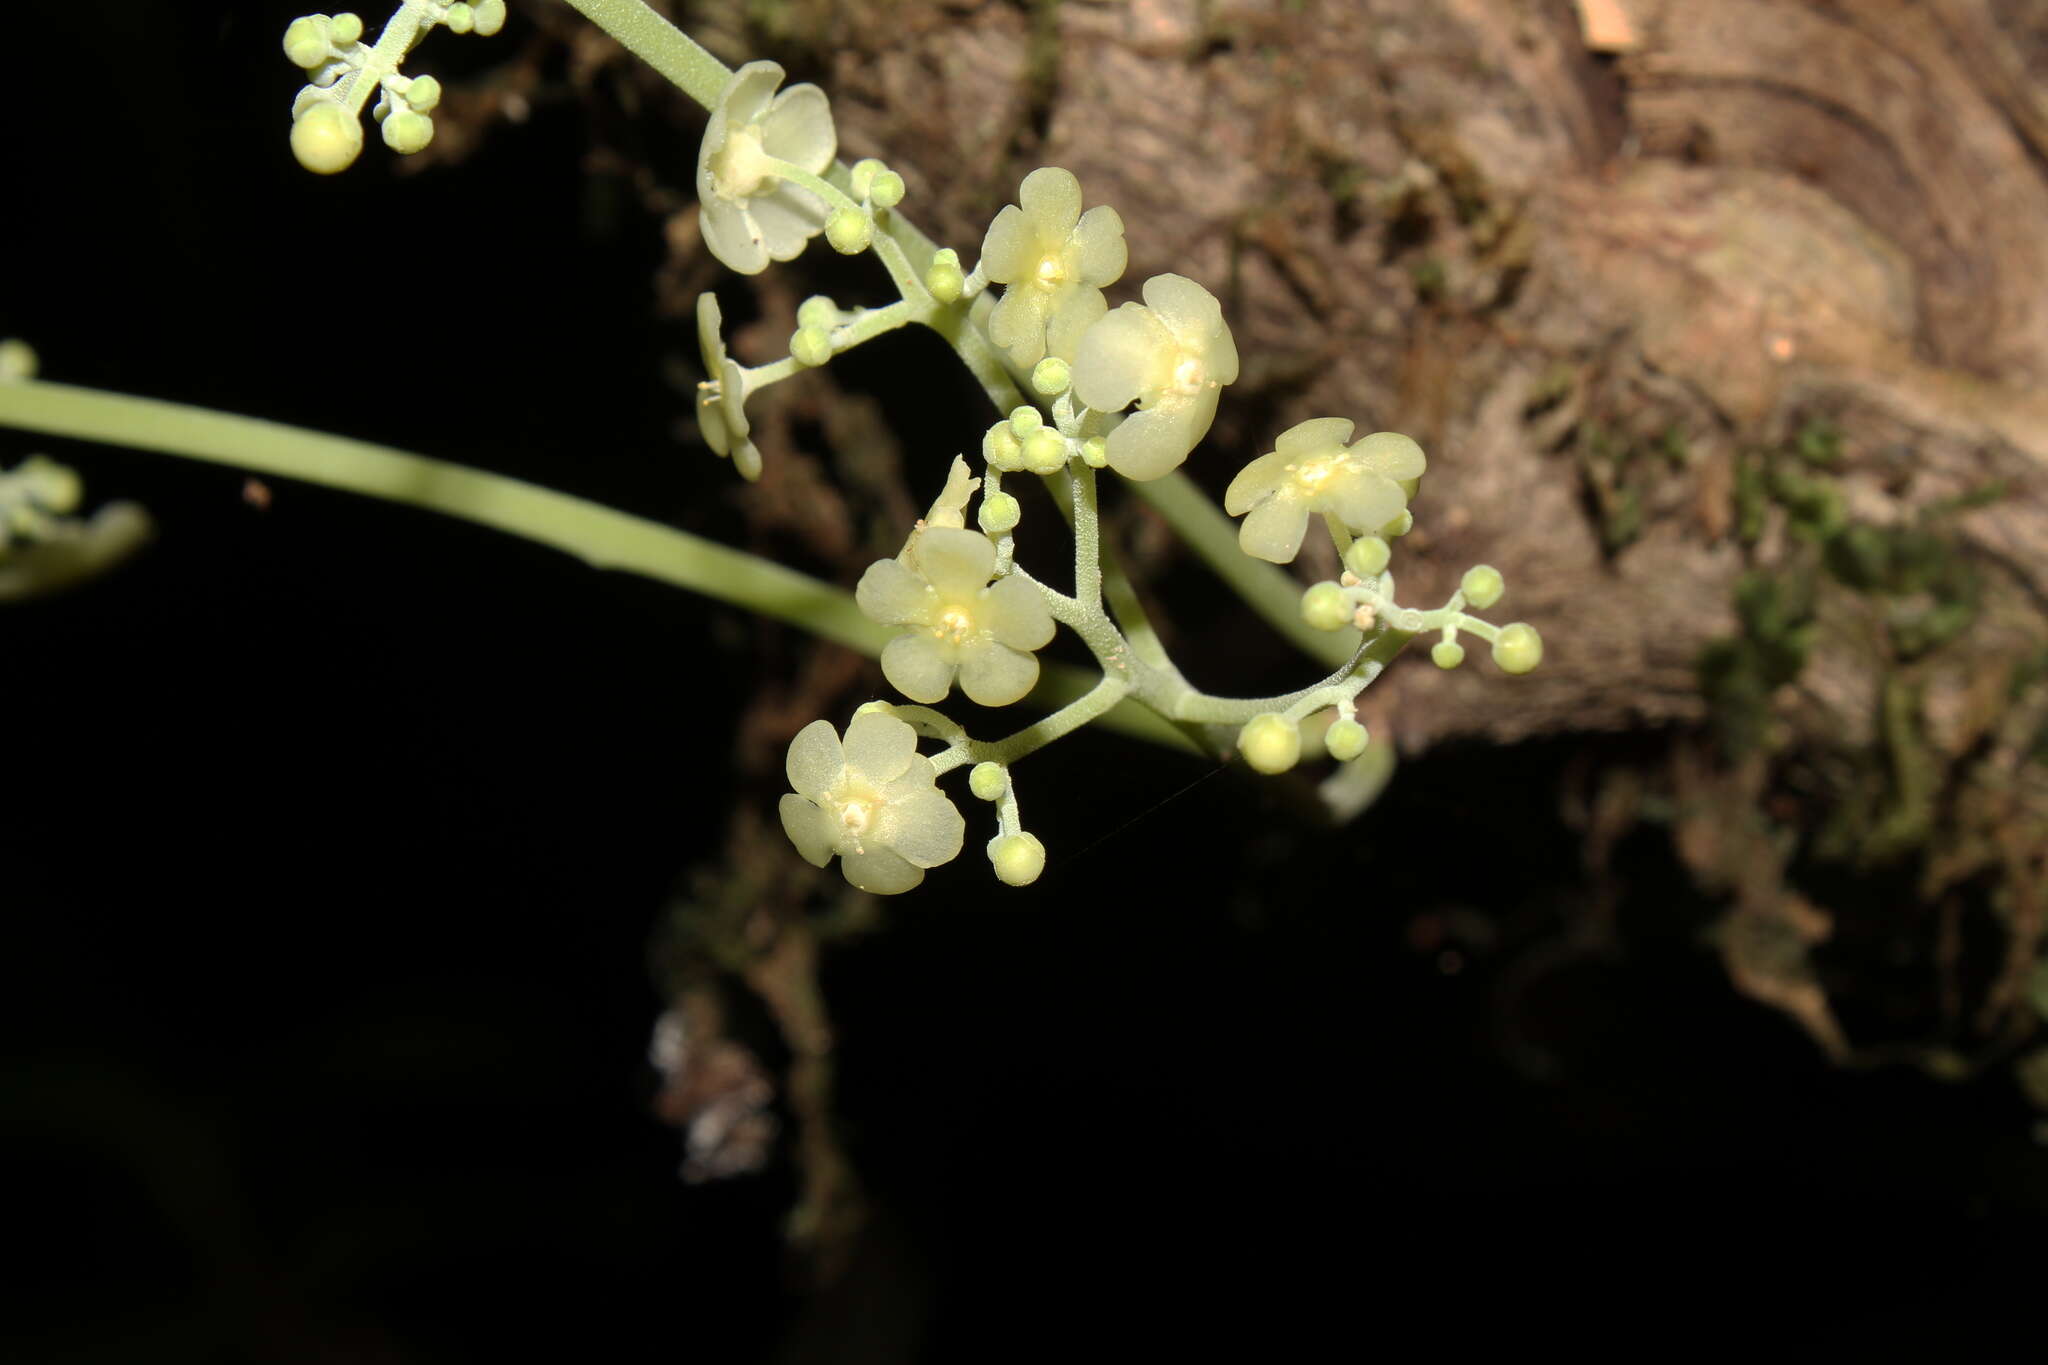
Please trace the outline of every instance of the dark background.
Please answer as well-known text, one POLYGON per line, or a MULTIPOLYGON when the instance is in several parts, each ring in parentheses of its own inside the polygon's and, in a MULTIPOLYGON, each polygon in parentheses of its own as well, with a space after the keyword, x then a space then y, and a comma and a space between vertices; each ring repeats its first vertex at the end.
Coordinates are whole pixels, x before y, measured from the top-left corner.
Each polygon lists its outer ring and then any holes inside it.
MULTIPOLYGON (((1145 1354, 1247 1328, 1280 1360, 1333 1326, 1360 1350, 1409 1339, 1661 1345, 1710 1333, 1833 1346, 1983 1331, 2037 1287, 2047 1194, 2026 1108, 2002 1076, 1946 1087, 1911 1073, 1833 1071, 1789 1022, 1735 996, 1701 937, 1712 916, 1658 840, 1633 839, 1596 883, 1559 808, 1575 772, 1615 754, 1581 742, 1437 753, 1405 767, 1386 802, 1344 832, 1308 831, 1269 786, 1106 735, 1067 742, 1028 767, 1027 812, 1054 860, 1029 892, 996 889, 971 851, 826 964, 847 1144, 875 1199, 875 1231, 837 1292, 799 1294, 779 1239, 795 1186, 786 1156, 760 1175, 685 1187, 676 1136, 650 1115, 651 940, 687 869, 718 857, 729 806, 776 792, 734 776, 731 727, 759 664, 753 628, 722 608, 463 525, 278 481, 260 510, 232 470, 3 434, 0 460, 44 450, 81 470, 92 498, 142 501, 159 539, 107 581, 6 612, 0 971, 5 1236, 19 1254, 0 1313, 0 1359, 210 1361, 759 1358, 944 1361, 1145 1354), (1617 942, 1577 952, 1568 926, 1595 896, 1617 905, 1617 942)), ((582 114, 567 97, 494 134, 463 166, 403 177, 376 140, 346 176, 315 181, 285 148, 293 74, 276 49, 290 5, 37 3, 9 17, 8 46, 37 58, 0 145, 0 331, 33 341, 49 378, 264 415, 517 474, 715 535, 734 515, 730 471, 677 442, 658 356, 694 346, 645 302, 662 241, 619 185, 584 167, 582 114)), ((419 59, 451 84, 492 60, 487 44, 436 34, 419 59)))

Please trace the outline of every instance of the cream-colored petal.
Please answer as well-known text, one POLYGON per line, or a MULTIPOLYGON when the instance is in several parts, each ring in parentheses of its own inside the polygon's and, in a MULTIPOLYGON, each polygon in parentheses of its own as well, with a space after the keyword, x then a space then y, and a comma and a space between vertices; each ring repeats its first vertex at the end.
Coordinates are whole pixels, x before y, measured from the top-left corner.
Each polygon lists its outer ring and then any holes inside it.
POLYGON ((995 547, 981 531, 961 528, 929 528, 918 538, 916 554, 918 572, 945 598, 958 601, 970 599, 987 585, 994 569, 995 547))
POLYGON ((752 482, 759 480, 763 467, 762 456, 757 446, 751 440, 741 442, 732 449, 732 459, 735 467, 745 480, 752 482))
POLYGON ((856 716, 848 725, 844 742, 847 766, 877 785, 887 784, 903 774, 916 754, 917 737, 913 728, 897 717, 879 712, 867 712, 856 716))
POLYGON ((1338 518, 1356 534, 1373 532, 1400 515, 1407 502, 1397 484, 1375 473, 1361 471, 1345 476, 1326 498, 1338 518))
POLYGON ((985 593, 976 613, 976 619, 1000 643, 1019 650, 1037 650, 1049 644, 1055 632, 1055 625, 1042 594, 1038 588, 1018 577, 1011 576, 994 583, 985 593))
POLYGON ((1420 445, 1404 434, 1392 432, 1376 432, 1367 436, 1350 448, 1350 453, 1375 472, 1395 481, 1418 479, 1426 470, 1426 458, 1420 445))
POLYGON ((961 689, 977 704, 991 707, 1009 705, 1024 697, 1037 682, 1040 669, 1036 656, 984 638, 962 648, 959 678, 961 689))
POLYGON ((964 839, 965 820, 949 798, 930 785, 906 798, 887 801, 878 835, 867 843, 887 847, 916 866, 928 868, 946 863, 959 855, 964 839))
POLYGON ((743 409, 747 388, 745 375, 737 362, 728 356, 722 363, 720 373, 720 403, 724 423, 730 439, 736 443, 747 441, 752 427, 743 409))
POLYGON ((833 836, 829 819, 820 807, 798 795, 786 794, 780 799, 779 814, 786 834, 805 860, 818 867, 824 867, 834 853, 833 836))
POLYGON ((791 87, 775 97, 762 120, 763 149, 770 155, 815 174, 822 174, 831 163, 837 151, 836 133, 827 98, 818 86, 806 83, 791 87))
POLYGON ((1215 335, 1223 325, 1220 305, 1205 287, 1186 277, 1169 273, 1152 277, 1143 284, 1141 292, 1145 302, 1184 345, 1203 341, 1215 335))
POLYGON ((800 796, 816 799, 840 780, 844 766, 844 751, 837 732, 828 721, 819 719, 804 727, 793 739, 786 756, 786 775, 793 790, 800 796))
POLYGON ((764 115, 785 76, 784 69, 774 62, 762 60, 747 63, 734 71, 722 88, 714 104, 714 109, 741 126, 752 123, 764 115))
POLYGON ((1105 412, 1116 412, 1141 397, 1157 392, 1170 376, 1172 339, 1163 325, 1142 305, 1126 303, 1093 323, 1081 337, 1072 366, 1075 393, 1086 406, 1105 412))
POLYGON ((779 261, 793 260, 802 253, 810 240, 822 232, 828 214, 824 202, 807 190, 784 182, 768 193, 749 200, 748 205, 764 248, 772 259, 779 261))
POLYGON ((879 660, 883 674, 892 686, 911 700, 926 704, 941 702, 950 690, 957 668, 956 651, 921 629, 895 637, 885 646, 879 660))
POLYGON ((1045 353, 1071 362, 1076 355, 1080 339, 1092 325, 1107 313, 1107 302, 1099 288, 1077 285, 1062 292, 1047 324, 1045 334, 1045 353))
POLYGON ((752 275, 765 270, 770 260, 769 254, 743 205, 704 193, 700 184, 700 207, 699 228, 706 246, 716 259, 737 273, 752 275))
POLYGON ((1222 323, 1219 316, 1218 326, 1220 330, 1208 341, 1203 361, 1204 373, 1208 379, 1220 385, 1232 383, 1237 379, 1240 369, 1239 355, 1227 323, 1222 323))
POLYGON ((1307 509, 1297 500, 1275 496, 1252 508, 1240 527, 1239 540, 1244 553, 1275 563, 1288 563, 1295 557, 1305 536, 1309 515, 1307 509))
POLYGON ((1229 516, 1242 516, 1255 504, 1273 493, 1289 476, 1290 459, 1286 451, 1280 450, 1259 457, 1246 466, 1233 478, 1224 495, 1224 509, 1229 516))
POLYGON ((700 353, 707 377, 715 379, 721 375, 726 350, 722 337, 722 320, 721 309, 715 294, 707 291, 699 296, 697 303, 697 324, 700 353))
POLYGON ((1008 286, 989 317, 989 338, 1009 354, 1012 363, 1022 369, 1031 368, 1045 353, 1045 325, 1051 302, 1048 293, 1025 282, 1008 286))
POLYGON ((929 625, 938 609, 936 596, 928 583, 911 573, 898 559, 876 561, 865 571, 856 588, 856 602, 861 612, 871 620, 882 625, 929 625))
POLYGON ((998 213, 988 229, 982 245, 980 267, 987 279, 995 283, 1008 284, 1028 276, 1036 266, 1034 234, 1022 211, 1014 205, 1007 205, 998 213))
POLYGON ((706 443, 718 457, 729 456, 733 444, 730 431, 725 421, 722 396, 701 389, 697 410, 701 435, 706 443))
POLYGON ((1020 186, 1019 203, 1025 216, 1029 219, 1040 242, 1050 244, 1063 243, 1079 219, 1082 196, 1078 180, 1069 172, 1059 167, 1042 167, 1027 175, 1020 186))
POLYGON ((1281 434, 1276 441, 1276 453, 1291 460, 1325 454, 1349 441, 1355 425, 1351 420, 1340 418, 1318 418, 1302 421, 1281 434))
MULTIPOLYGON (((1139 482, 1160 477, 1180 466, 1201 436, 1193 421, 1198 400, 1189 399, 1135 412, 1107 436, 1107 456, 1110 466, 1125 477, 1139 482)), ((1202 421, 1201 430, 1206 431, 1207 421, 1202 421)), ((1209 404, 1209 415, 1213 415, 1213 403, 1209 404)))
POLYGON ((1069 240, 1066 263, 1083 284, 1099 288, 1120 279, 1129 262, 1122 220, 1115 209, 1105 205, 1099 205, 1082 214, 1069 240))
POLYGON ((842 860, 842 868, 847 881, 859 889, 878 895, 900 894, 920 884, 924 877, 923 871, 901 856, 885 848, 870 843, 864 852, 846 855, 842 860))

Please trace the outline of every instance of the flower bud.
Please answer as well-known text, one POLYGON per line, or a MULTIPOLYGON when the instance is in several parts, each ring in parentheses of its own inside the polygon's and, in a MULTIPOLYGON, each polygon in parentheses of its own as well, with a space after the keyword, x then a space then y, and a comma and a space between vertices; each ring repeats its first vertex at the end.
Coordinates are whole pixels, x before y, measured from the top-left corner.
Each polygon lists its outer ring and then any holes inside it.
POLYGON ((1007 493, 998 492, 984 497, 978 512, 978 524, 983 531, 991 535, 1009 534, 1020 521, 1021 509, 1017 499, 1007 493))
POLYGON ((1239 751, 1248 765, 1258 772, 1277 775, 1290 769, 1300 760, 1301 740, 1298 726, 1276 713, 1264 713, 1254 717, 1243 726, 1238 737, 1239 751))
POLYGON ((1101 469, 1108 465, 1106 438, 1099 436, 1089 438, 1082 442, 1080 453, 1084 462, 1092 468, 1101 469))
POLYGON ((1041 841, 1029 833, 1020 832, 1016 834, 999 836, 988 845, 988 853, 997 878, 1010 886, 1024 886, 1036 881, 1043 871, 1046 855, 1041 841))
POLYGON ((1512 674, 1525 674, 1533 670, 1541 662, 1543 647, 1540 636, 1534 627, 1524 623, 1517 622, 1504 627, 1492 647, 1493 658, 1503 671, 1512 674))
POLYGON ((408 155, 420 152, 431 142, 434 132, 433 121, 427 116, 408 109, 391 115, 383 120, 382 133, 385 143, 398 153, 408 155))
POLYGON ((1341 718, 1331 724, 1324 737, 1325 747, 1333 758, 1342 762, 1347 762, 1358 757, 1364 750, 1369 738, 1367 728, 1354 718, 1341 718))
POLYGON ((329 35, 334 45, 344 47, 354 44, 361 38, 363 31, 363 24, 359 16, 353 13, 345 12, 332 16, 329 23, 329 35))
POLYGON ((469 3, 462 3, 458 0, 458 3, 450 4, 442 20, 455 34, 468 34, 475 26, 476 18, 474 8, 469 3))
POLYGON ((1007 472, 1017 472, 1023 468, 1021 444, 1008 422, 999 421, 990 427, 984 437, 982 451, 984 460, 995 469, 1007 472))
POLYGON ((985 761, 976 764, 970 771, 969 778, 970 792, 980 800, 992 802, 1003 796, 1008 786, 1007 772, 1003 765, 990 761, 985 761))
POLYGON ((329 59, 331 50, 329 37, 330 21, 325 16, 313 15, 294 19, 287 29, 283 42, 285 54, 293 64, 310 71, 329 59))
POLYGON ((866 250, 872 241, 872 228, 867 215, 857 209, 841 208, 833 213, 826 223, 825 234, 831 246, 843 254, 854 255, 866 250))
POLYGON ((412 109, 421 113, 428 113, 437 106, 443 93, 441 83, 433 76, 421 76, 412 80, 405 90, 404 99, 412 109))
POLYGON ((1498 571, 1489 565, 1479 565, 1468 569, 1462 577, 1460 590, 1469 604, 1480 609, 1488 608, 1500 599, 1504 591, 1504 579, 1498 571))
POLYGON ((875 176, 866 197, 877 207, 885 209, 893 208, 900 203, 905 193, 905 183, 900 175, 892 170, 885 169, 875 176))
POLYGON ((858 201, 869 200, 876 177, 886 170, 885 163, 875 158, 863 158, 851 168, 849 176, 850 197, 858 201))
POLYGON ((363 136, 359 121, 344 109, 326 98, 308 107, 295 119, 290 137, 292 152, 303 167, 317 174, 336 174, 351 164, 361 152, 363 136))
POLYGON ((1064 467, 1067 459, 1067 439, 1053 428, 1042 427, 1025 438, 1021 443, 1024 468, 1035 474, 1047 476, 1057 473, 1064 467))
POLYGON ((1446 670, 1455 669, 1464 661, 1465 650, 1458 642, 1447 640, 1440 640, 1432 647, 1431 658, 1437 667, 1446 670))
POLYGON ((1071 385, 1071 369, 1068 362, 1057 357, 1046 357, 1035 366, 1031 375, 1031 386, 1041 395, 1052 397, 1064 392, 1071 385))
POLYGON ((1386 541, 1376 536, 1365 536, 1354 540, 1343 556, 1343 561, 1347 569, 1361 579, 1371 578, 1382 572, 1390 561, 1391 553, 1386 541))
POLYGON ((949 248, 937 252, 924 277, 925 286, 940 303, 951 303, 959 299, 964 289, 965 276, 960 266, 957 252, 949 248))
POLYGON ((840 310, 831 298, 821 295, 814 295, 805 299, 797 310, 798 327, 814 327, 828 331, 840 323, 840 310))
POLYGON ((1305 591, 1301 600, 1301 614, 1304 621, 1313 628, 1333 632, 1351 623, 1353 612, 1353 605, 1341 586, 1334 582, 1324 581, 1313 585, 1305 591))
POLYGON ((479 0, 473 7, 474 21, 474 31, 481 36, 489 37, 500 31, 506 19, 507 9, 505 0, 479 0))
POLYGON ((812 367, 823 365, 832 358, 833 352, 828 332, 823 328, 815 326, 800 326, 792 336, 789 343, 789 353, 801 365, 812 367))

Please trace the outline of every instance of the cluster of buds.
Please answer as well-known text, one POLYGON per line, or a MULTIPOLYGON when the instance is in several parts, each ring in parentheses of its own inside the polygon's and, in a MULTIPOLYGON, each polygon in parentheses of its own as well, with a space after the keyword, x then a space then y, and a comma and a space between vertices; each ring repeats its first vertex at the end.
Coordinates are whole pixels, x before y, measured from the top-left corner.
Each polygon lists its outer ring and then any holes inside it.
POLYGON ((507 19, 504 0, 453 0, 405 0, 373 45, 364 41, 364 23, 356 13, 312 14, 293 20, 282 43, 287 59, 308 73, 308 83, 294 100, 291 148, 303 167, 320 174, 335 174, 354 163, 363 147, 362 110, 373 92, 377 98, 371 114, 389 148, 410 156, 428 146, 435 134, 431 114, 441 100, 441 84, 431 76, 407 77, 398 68, 404 57, 436 24, 460 33, 496 34, 507 19))

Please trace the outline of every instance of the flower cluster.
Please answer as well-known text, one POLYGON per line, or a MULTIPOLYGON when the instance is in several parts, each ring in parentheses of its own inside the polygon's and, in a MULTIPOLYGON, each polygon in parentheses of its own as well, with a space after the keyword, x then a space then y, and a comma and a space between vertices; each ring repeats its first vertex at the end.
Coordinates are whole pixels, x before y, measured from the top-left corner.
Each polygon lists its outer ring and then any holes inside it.
POLYGON ((318 174, 336 174, 357 160, 363 141, 360 113, 373 91, 379 97, 372 113, 387 146, 406 156, 429 146, 435 131, 430 115, 441 99, 441 84, 432 76, 406 77, 398 68, 403 58, 430 27, 442 25, 459 34, 493 35, 502 28, 507 14, 505 0, 405 0, 383 29, 374 45, 364 43, 364 22, 355 13, 315 14, 296 18, 287 28, 282 47, 288 60, 307 72, 309 82, 295 98, 290 146, 302 166, 318 174))

